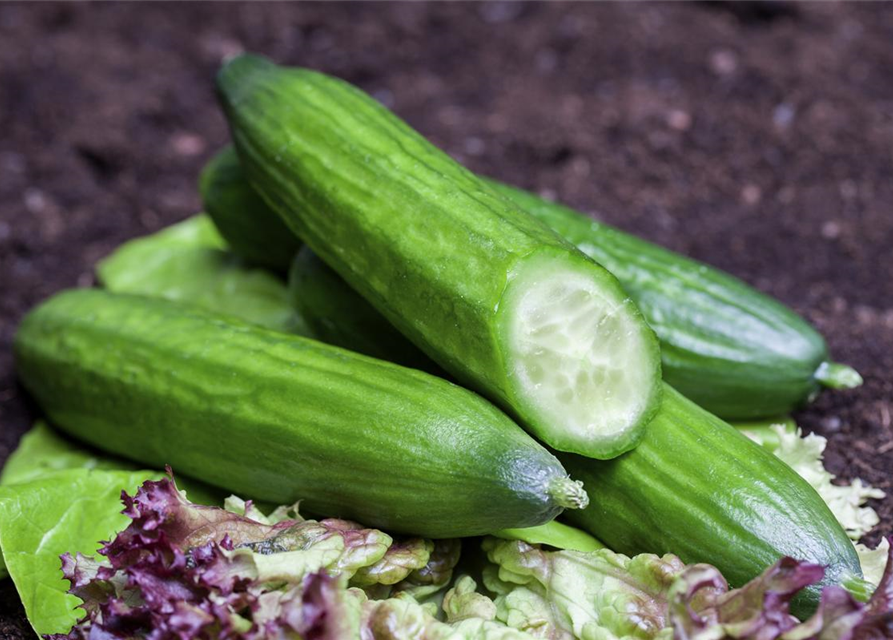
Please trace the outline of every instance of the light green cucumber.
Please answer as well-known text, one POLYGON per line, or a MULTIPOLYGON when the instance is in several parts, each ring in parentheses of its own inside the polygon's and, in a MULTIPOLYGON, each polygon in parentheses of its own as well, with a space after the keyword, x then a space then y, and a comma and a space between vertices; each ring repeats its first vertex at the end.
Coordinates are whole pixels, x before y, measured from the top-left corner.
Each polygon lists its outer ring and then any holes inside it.
POLYGON ((433 376, 306 339, 256 327, 175 302, 92 290, 73 290, 54 297, 27 314, 14 340, 17 369, 23 383, 56 426, 98 448, 158 468, 168 464, 177 471, 244 496, 286 505, 299 500, 309 512, 352 519, 377 527, 431 537, 465 536, 547 523, 565 508, 585 506, 587 499, 579 484, 569 479, 556 459, 495 407, 473 393, 433 376))
POLYGON ((656 338, 613 276, 440 151, 368 95, 339 80, 307 70, 283 68, 257 56, 239 56, 228 63, 218 75, 218 90, 244 170, 254 188, 301 239, 396 327, 450 374, 504 406, 527 428, 555 449, 608 459, 634 447, 660 401, 660 356, 656 338))
POLYGON ((282 221, 277 216, 267 217, 262 222, 254 219, 255 213, 262 210, 263 202, 257 194, 244 180, 233 149, 229 146, 211 160, 200 176, 199 187, 204 208, 233 252, 250 263, 269 268, 284 274, 301 243, 282 221))

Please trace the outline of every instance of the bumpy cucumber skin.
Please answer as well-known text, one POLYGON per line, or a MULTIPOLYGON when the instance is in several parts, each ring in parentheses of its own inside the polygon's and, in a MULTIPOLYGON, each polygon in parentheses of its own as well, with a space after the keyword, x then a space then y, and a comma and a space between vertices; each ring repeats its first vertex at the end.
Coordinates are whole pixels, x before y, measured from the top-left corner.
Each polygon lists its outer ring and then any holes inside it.
MULTIPOLYGON (((508 279, 518 262, 547 251, 571 261, 583 261, 606 295, 623 302, 635 318, 641 317, 615 278, 548 228, 491 189, 366 94, 344 82, 312 71, 279 67, 262 57, 246 55, 231 60, 217 76, 217 89, 243 169, 253 187, 305 243, 419 348, 452 375, 501 404, 523 425, 549 443, 555 425, 543 425, 519 400, 506 364, 504 340, 496 316, 508 279)), ((659 356, 657 341, 642 318, 638 329, 653 346, 644 357, 653 359, 655 378, 648 390, 647 408, 630 431, 643 429, 659 404, 659 356)))
POLYGON ((441 376, 445 375, 439 367, 410 342, 376 310, 305 245, 293 260, 288 279, 289 299, 308 327, 311 335, 321 341, 377 358, 386 360, 441 376))
MULTIPOLYGON (((582 480, 590 495, 589 508, 565 514, 569 522, 590 532, 610 548, 621 553, 675 553, 686 563, 705 562, 716 566, 733 586, 740 586, 785 555, 826 566, 825 584, 839 584, 850 576, 861 576, 861 569, 853 545, 823 500, 808 483, 770 452, 746 438, 729 425, 694 404, 670 387, 664 388, 662 406, 636 449, 611 461, 597 461, 560 453, 559 458, 574 477, 582 480)), ((797 616, 811 613, 819 603, 820 586, 810 587, 796 603, 797 616)))
POLYGON ((749 419, 786 413, 813 397, 821 388, 814 375, 829 355, 823 338, 800 316, 770 297, 760 293, 734 277, 600 223, 560 205, 546 201, 530 193, 488 180, 489 186, 514 201, 613 273, 621 282, 661 340, 664 380, 706 409, 726 419, 749 419))
POLYGON ((54 423, 72 435, 105 450, 157 467, 164 465, 238 494, 283 505, 298 500, 309 512, 354 519, 372 526, 433 537, 465 536, 546 523, 562 510, 546 491, 568 480, 557 460, 493 406, 471 392, 430 375, 305 339, 255 327, 168 301, 87 289, 58 294, 27 315, 14 341, 20 379, 54 423))
POLYGON ((301 245, 299 240, 277 215, 266 215, 266 206, 258 195, 245 180, 234 149, 229 145, 215 156, 204 169, 199 180, 199 187, 204 208, 234 253, 251 263, 285 273, 301 245))

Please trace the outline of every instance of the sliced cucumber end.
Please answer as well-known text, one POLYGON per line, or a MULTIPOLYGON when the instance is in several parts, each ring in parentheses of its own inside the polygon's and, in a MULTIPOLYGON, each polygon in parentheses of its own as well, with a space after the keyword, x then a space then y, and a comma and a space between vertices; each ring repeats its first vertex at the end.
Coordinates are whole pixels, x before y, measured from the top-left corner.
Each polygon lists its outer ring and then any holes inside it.
POLYGON ((585 509, 589 503, 589 498, 582 482, 573 480, 568 477, 557 477, 549 485, 547 491, 550 497, 560 506, 565 509, 585 509))
POLYGON ((845 364, 829 362, 823 362, 815 372, 814 377, 822 386, 834 389, 851 389, 860 386, 863 382, 862 376, 853 368, 845 364))
POLYGON ((500 327, 514 401, 520 408, 519 414, 526 426, 553 448, 601 459, 613 458, 634 447, 658 405, 661 385, 659 348, 655 336, 611 275, 586 258, 546 253, 526 257, 513 271, 500 307, 500 327))

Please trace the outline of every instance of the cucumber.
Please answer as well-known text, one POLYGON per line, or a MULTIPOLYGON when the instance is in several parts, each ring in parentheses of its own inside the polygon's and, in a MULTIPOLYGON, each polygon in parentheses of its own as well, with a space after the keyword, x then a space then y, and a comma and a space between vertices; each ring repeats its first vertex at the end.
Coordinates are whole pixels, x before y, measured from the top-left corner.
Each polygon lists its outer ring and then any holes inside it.
POLYGON ((203 171, 199 180, 199 189, 205 210, 233 252, 250 263, 285 273, 301 244, 299 240, 277 216, 265 216, 263 202, 254 190, 244 181, 234 150, 229 146, 212 159, 203 171), (263 216, 263 221, 256 220, 255 215, 263 216))
POLYGON ((289 272, 288 289, 290 302, 304 321, 310 336, 324 342, 364 354, 422 370, 444 377, 442 370, 409 341, 373 307, 350 287, 305 245, 295 258, 289 272))
MULTIPOLYGON (((490 187, 511 199, 613 273, 638 306, 661 340, 664 378, 691 399, 718 416, 731 420, 749 420, 786 413, 813 398, 822 387, 851 388, 861 384, 861 376, 848 366, 830 362, 825 340, 803 319, 783 305, 728 274, 605 225, 561 205, 495 181, 487 180, 490 187)), ((216 170, 225 170, 232 180, 240 180, 250 189, 235 154, 229 148, 218 155, 216 170)), ((280 226, 280 218, 258 197, 250 220, 259 225, 280 226)), ((339 345, 345 336, 333 336, 332 342, 339 345)))
POLYGON ((569 479, 556 459, 494 407, 474 393, 430 375, 310 340, 257 327, 166 300, 88 290, 76 290, 57 295, 26 315, 14 342, 19 377, 55 425, 74 436, 107 451, 156 467, 167 466, 235 493, 279 504, 301 503, 310 512, 360 521, 367 525, 436 538, 474 535, 549 522, 563 509, 585 506, 587 499, 579 484, 569 479))
POLYGON ((857 372, 848 366, 830 362, 826 342, 805 320, 777 301, 761 293, 732 276, 595 221, 575 211, 494 181, 487 181, 492 188, 523 207, 614 274, 633 299, 661 340, 664 380, 698 404, 723 418, 741 420, 783 414, 814 398, 822 386, 845 389, 857 386, 863 381, 857 372))
POLYGON ((305 243, 418 347, 453 376, 497 402, 552 448, 608 459, 634 447, 660 402, 660 356, 656 338, 612 275, 442 153, 368 95, 339 80, 307 70, 282 68, 258 56, 239 56, 228 63, 218 75, 218 91, 243 168, 255 189, 305 243))
POLYGON ((612 461, 597 461, 562 453, 559 458, 574 477, 582 479, 592 500, 585 511, 566 513, 568 521, 597 537, 611 549, 629 555, 641 553, 674 553, 687 563, 705 562, 716 566, 733 586, 741 586, 784 555, 826 566, 823 584, 808 588, 796 603, 796 615, 805 616, 818 606, 821 586, 846 583, 862 575, 853 544, 817 492, 777 457, 667 386, 664 390, 662 406, 636 449, 612 461))

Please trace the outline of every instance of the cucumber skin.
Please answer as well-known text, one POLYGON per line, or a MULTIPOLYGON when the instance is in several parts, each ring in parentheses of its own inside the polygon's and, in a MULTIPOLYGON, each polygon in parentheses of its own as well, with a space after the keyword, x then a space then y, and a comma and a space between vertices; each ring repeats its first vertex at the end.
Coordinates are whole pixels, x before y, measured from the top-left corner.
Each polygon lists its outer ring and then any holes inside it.
MULTIPOLYGON (((728 274, 593 220, 573 210, 508 185, 485 179, 489 186, 514 201, 613 273, 631 296, 661 340, 664 379, 702 407, 727 420, 744 420, 784 414, 808 401, 820 388, 814 372, 829 357, 824 340, 808 323, 785 306, 728 274)), ((279 217, 259 197, 251 218, 257 225, 279 224, 279 217)), ((234 154, 227 154, 228 171, 250 188, 234 154)), ((353 349, 334 328, 326 340, 353 349)), ((410 358, 407 341, 394 352, 410 358)), ((368 336, 350 339, 369 343, 368 336)))
POLYGON ((309 512, 357 520, 371 526, 432 537, 466 536, 546 523, 562 510, 545 492, 552 482, 567 475, 556 459, 493 406, 471 392, 427 374, 298 337, 256 327, 173 302, 91 290, 77 290, 56 295, 25 317, 14 342, 19 377, 57 427, 104 450, 159 468, 164 465, 235 493, 279 504, 301 503, 309 512))
POLYGON ((514 201, 613 273, 620 281, 661 340, 664 380, 708 411, 727 419, 750 419, 786 413, 811 399, 821 388, 814 376, 819 366, 829 358, 825 340, 802 318, 775 300, 727 274, 593 220, 577 212, 524 191, 488 179, 490 187, 514 201))
MULTIPOLYGON (((660 355, 656 338, 615 278, 543 224, 495 192, 368 95, 345 82, 305 69, 280 67, 260 56, 244 55, 229 61, 217 75, 217 90, 245 176, 266 202, 311 249, 417 347, 455 378, 498 403, 523 426, 554 446, 573 448, 563 433, 553 438, 552 425, 543 425, 515 391, 504 353, 499 305, 512 273, 521 262, 545 253, 591 272, 605 296, 622 303, 637 320, 656 376, 638 423, 627 430, 623 444, 632 447, 659 404, 660 355)), ((606 452, 584 451, 597 457, 606 452)))
POLYGON ((565 513, 566 520, 595 536, 613 550, 630 555, 641 553, 674 553, 687 563, 705 562, 716 566, 733 586, 741 586, 784 555, 826 566, 823 584, 810 587, 794 602, 797 616, 809 615, 819 603, 821 585, 840 584, 848 577, 861 575, 861 568, 852 543, 818 493, 781 460, 666 385, 661 408, 636 449, 611 461, 597 461, 565 453, 557 456, 574 477, 583 481, 591 500, 586 510, 565 513))
POLYGON ((265 214, 266 205, 254 189, 245 181, 234 149, 229 145, 216 155, 203 170, 199 180, 199 188, 204 208, 233 252, 250 263, 268 268, 281 273, 287 272, 292 259, 302 244, 278 216, 265 214))

